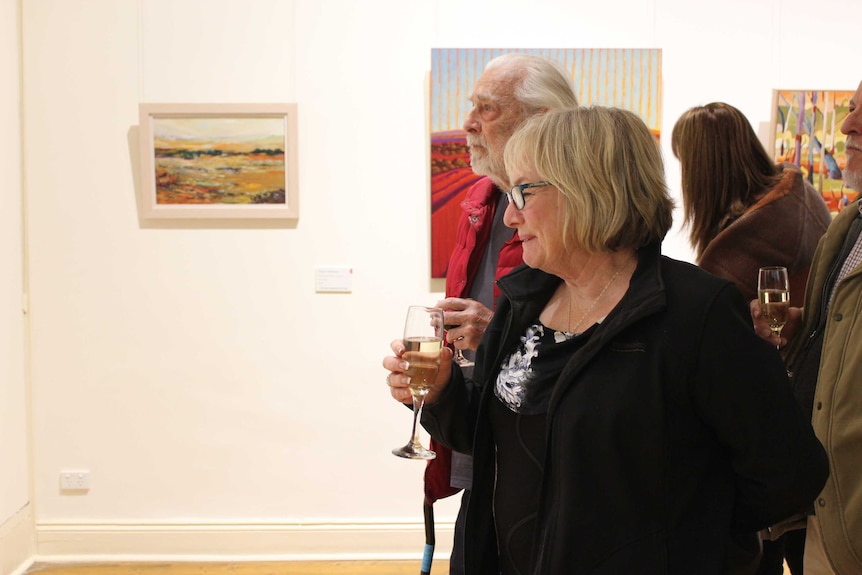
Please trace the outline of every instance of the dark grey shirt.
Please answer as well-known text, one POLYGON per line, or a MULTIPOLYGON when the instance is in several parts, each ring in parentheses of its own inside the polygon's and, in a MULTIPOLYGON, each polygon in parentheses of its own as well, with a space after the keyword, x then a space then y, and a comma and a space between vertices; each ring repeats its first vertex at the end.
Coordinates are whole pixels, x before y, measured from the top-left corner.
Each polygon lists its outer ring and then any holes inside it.
MULTIPOLYGON (((506 193, 500 192, 491 228, 490 237, 470 290, 469 297, 481 303, 489 309, 494 309, 494 290, 499 253, 503 245, 513 237, 515 231, 503 224, 503 215, 507 206, 506 193)), ((472 473, 472 456, 452 451, 452 467, 450 483, 453 487, 469 489, 471 485, 472 473)), ((471 378, 474 367, 460 367, 466 378, 471 378)), ((475 353, 471 350, 464 350, 464 356, 471 360, 475 360, 475 353)))

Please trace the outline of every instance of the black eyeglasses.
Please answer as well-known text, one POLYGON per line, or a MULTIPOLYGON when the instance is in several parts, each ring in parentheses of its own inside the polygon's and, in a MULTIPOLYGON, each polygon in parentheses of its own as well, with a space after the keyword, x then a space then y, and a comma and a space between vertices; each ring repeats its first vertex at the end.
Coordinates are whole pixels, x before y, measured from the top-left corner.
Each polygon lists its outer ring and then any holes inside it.
POLYGON ((546 181, 539 181, 541 182, 526 183, 513 186, 510 191, 506 192, 509 203, 513 203, 518 210, 522 210, 525 205, 525 201, 526 197, 523 191, 530 188, 548 186, 552 185, 546 181))

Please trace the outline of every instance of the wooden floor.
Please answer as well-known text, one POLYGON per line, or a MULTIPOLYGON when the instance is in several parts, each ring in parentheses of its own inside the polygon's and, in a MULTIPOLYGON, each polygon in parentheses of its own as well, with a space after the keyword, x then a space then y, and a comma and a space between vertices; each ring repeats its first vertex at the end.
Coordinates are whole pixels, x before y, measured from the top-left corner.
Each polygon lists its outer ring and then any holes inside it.
MULTIPOLYGON (((254 562, 202 563, 192 562, 141 563, 53 564, 35 563, 24 575, 420 575, 420 562, 416 561, 352 561, 254 562)), ((448 561, 435 561, 432 565, 431 575, 448 575, 449 569, 448 561)), ((789 568, 785 565, 784 575, 789 575, 789 568)))
MULTIPOLYGON (((37 563, 25 572, 26 575, 420 575, 421 560, 414 561, 332 561, 274 562, 238 562, 216 563, 180 562, 150 563, 85 563, 63 564, 37 563)), ((431 575, 448 575, 448 561, 433 561, 431 575)))

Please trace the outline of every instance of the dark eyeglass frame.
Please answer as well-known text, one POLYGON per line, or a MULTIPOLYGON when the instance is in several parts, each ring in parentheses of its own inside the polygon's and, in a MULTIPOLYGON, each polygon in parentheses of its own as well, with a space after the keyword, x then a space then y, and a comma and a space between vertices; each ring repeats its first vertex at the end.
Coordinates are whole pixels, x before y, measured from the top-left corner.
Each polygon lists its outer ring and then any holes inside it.
POLYGON ((523 191, 530 188, 550 186, 551 184, 546 181, 538 181, 540 182, 525 183, 513 186, 510 190, 506 192, 509 203, 514 203, 516 209, 521 210, 524 208, 526 199, 523 191))

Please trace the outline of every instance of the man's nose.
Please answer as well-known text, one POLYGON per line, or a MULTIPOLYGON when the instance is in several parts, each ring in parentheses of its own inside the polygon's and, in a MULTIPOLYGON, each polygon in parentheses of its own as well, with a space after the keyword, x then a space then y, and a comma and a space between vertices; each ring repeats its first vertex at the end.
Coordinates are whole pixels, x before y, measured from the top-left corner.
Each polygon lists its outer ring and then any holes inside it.
POLYGON ((476 119, 476 113, 475 109, 470 111, 465 119, 463 127, 465 131, 473 133, 477 133, 480 131, 481 127, 480 123, 476 119))
POLYGON ((842 123, 840 128, 842 133, 846 135, 857 134, 862 133, 862 107, 855 110, 846 117, 842 123))

